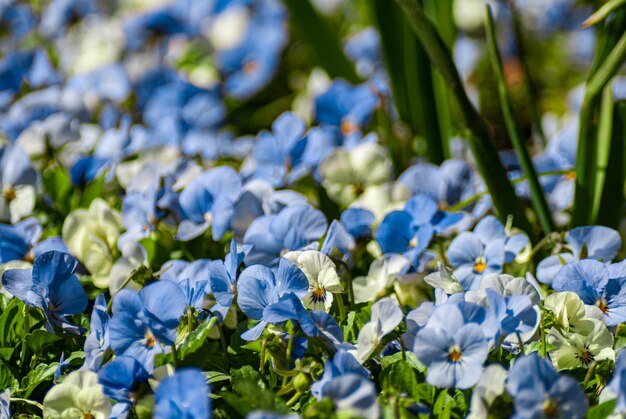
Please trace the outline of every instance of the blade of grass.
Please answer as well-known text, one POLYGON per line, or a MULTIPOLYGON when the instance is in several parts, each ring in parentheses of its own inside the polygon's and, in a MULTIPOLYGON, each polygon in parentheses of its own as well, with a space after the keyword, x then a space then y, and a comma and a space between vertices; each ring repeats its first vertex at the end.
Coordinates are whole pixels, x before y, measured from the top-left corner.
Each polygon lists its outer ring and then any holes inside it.
POLYGON ((547 139, 542 127, 541 113, 539 107, 539 93, 533 77, 530 70, 526 57, 526 48, 522 31, 521 22, 518 11, 513 0, 509 0, 509 8, 511 12, 516 46, 518 58, 524 77, 526 90, 529 100, 529 105, 531 113, 533 128, 537 135, 540 139, 543 146, 547 145, 547 139))
POLYGON ((521 166, 523 172, 528 182, 530 189, 532 203, 543 231, 547 234, 555 230, 555 225, 541 185, 531 158, 521 136, 521 131, 515 117, 512 103, 506 83, 501 58, 497 47, 493 16, 490 6, 486 5, 486 21, 487 43, 490 59, 496 76, 501 107, 507 130, 521 166))
POLYGON ((592 219, 597 220, 600 203, 602 197, 611 146, 612 140, 612 129, 614 109, 613 90, 610 82, 604 89, 601 95, 600 104, 598 129, 596 134, 597 138, 596 153, 596 166, 594 196, 592 210, 592 219))
POLYGON ((409 125, 414 135, 421 134, 426 139, 428 160, 438 165, 445 159, 434 90, 432 70, 426 54, 413 33, 408 22, 398 6, 385 0, 370 0, 372 15, 380 34, 383 56, 390 79, 393 99, 401 119, 409 125))
POLYGON ((344 53, 340 39, 327 20, 322 17, 314 8, 309 0, 284 0, 285 5, 287 6, 290 12, 291 22, 291 28, 308 48, 310 55, 313 59, 314 63, 325 69, 331 78, 341 77, 353 83, 358 83, 360 80, 353 65, 344 53))
POLYGON ((614 104, 613 115, 613 120, 610 150, 606 173, 606 180, 604 184, 603 191, 597 218, 599 224, 605 225, 614 228, 618 228, 624 200, 624 184, 626 180, 626 144, 626 101, 621 101, 614 104))
MULTIPOLYGON (((593 200, 595 195, 596 181, 595 177, 596 173, 597 154, 596 145, 597 118, 601 92, 623 63, 626 58, 626 31, 622 31, 621 36, 607 55, 605 59, 597 59, 596 69, 589 78, 580 111, 578 146, 576 161, 576 179, 572 225, 577 226, 594 224, 593 211, 593 200)), ((598 41, 602 43, 602 36, 598 41)))
POLYGON ((524 207, 515 192, 509 180, 505 169, 501 162, 489 127, 470 101, 465 91, 457 69, 453 61, 449 50, 418 2, 414 0, 396 0, 401 6, 409 20, 413 29, 433 64, 439 71, 446 81, 459 106, 461 118, 471 134, 469 138, 469 144, 478 169, 488 188, 497 214, 501 221, 505 223, 508 215, 512 215, 516 225, 525 230, 532 240, 535 235, 524 211, 524 207))
POLYGON ((582 27, 585 28, 595 25, 603 20, 619 8, 626 4, 626 0, 610 0, 601 7, 581 24, 582 27))

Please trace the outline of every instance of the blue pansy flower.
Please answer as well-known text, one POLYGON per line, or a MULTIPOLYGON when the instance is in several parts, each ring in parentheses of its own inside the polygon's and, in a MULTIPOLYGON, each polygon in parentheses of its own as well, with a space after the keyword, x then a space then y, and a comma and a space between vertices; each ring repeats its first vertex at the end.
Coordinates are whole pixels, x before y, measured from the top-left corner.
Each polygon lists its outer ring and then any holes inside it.
POLYGON ((244 237, 244 243, 252 246, 250 253, 246 256, 245 261, 248 265, 258 263, 270 266, 277 264, 280 256, 288 251, 303 249, 320 239, 326 231, 327 221, 322 212, 305 203, 298 203, 286 207, 277 214, 261 216, 251 223, 244 237))
POLYGON ((173 375, 167 377, 160 383, 155 391, 155 396, 154 419, 160 419, 179 418, 184 419, 207 418, 211 418, 211 405, 209 396, 210 388, 206 382, 206 378, 200 370, 195 368, 184 368, 176 371, 173 375))
POLYGON ((84 349, 85 355, 85 363, 90 370, 94 371, 98 371, 102 365, 105 353, 109 347, 110 341, 108 328, 109 320, 109 315, 107 311, 107 304, 105 295, 101 294, 96 297, 91 315, 90 326, 90 331, 85 341, 84 349))
POLYGON ((25 220, 15 225, 5 224, 0 224, 0 263, 4 263, 15 260, 30 259, 34 256, 30 253, 32 245, 33 247, 42 233, 42 227, 34 217, 25 220))
POLYGON ((369 377, 369 371, 359 363, 355 357, 347 351, 339 350, 334 355, 332 361, 328 359, 324 359, 324 371, 322 377, 311 386, 311 393, 318 399, 323 393, 325 385, 337 377, 348 374, 357 374, 367 378, 369 377))
POLYGON ((185 28, 184 23, 174 7, 162 7, 134 16, 124 23, 124 31, 126 42, 126 48, 130 51, 138 51, 154 38, 161 36, 169 36, 184 32, 185 28))
POLYGON ((367 243, 371 237, 372 233, 372 228, 375 221, 375 215, 369 210, 355 207, 351 207, 342 212, 339 220, 333 220, 329 228, 322 246, 321 252, 328 255, 335 249, 344 254, 352 252, 357 243, 367 243))
POLYGON ((273 186, 267 181, 262 179, 254 179, 245 183, 241 194, 234 206, 234 214, 231 223, 233 234, 237 237, 243 238, 248 227, 255 219, 263 215, 276 214, 289 205, 297 203, 306 203, 306 197, 300 193, 290 190, 274 190, 273 186))
POLYGON ((478 223, 472 232, 461 232, 450 244, 448 251, 448 260, 454 269, 454 275, 466 290, 475 289, 484 275, 491 273, 501 273, 504 264, 514 261, 516 257, 530 242, 525 234, 507 235, 504 226, 493 216, 487 216, 478 223))
POLYGON ((543 283, 551 284, 560 269, 567 263, 575 260, 584 259, 595 259, 600 261, 609 262, 615 257, 622 244, 621 238, 618 232, 608 227, 602 226, 584 226, 574 228, 567 232, 565 240, 572 252, 564 252, 550 256, 540 262, 537 267, 537 279, 543 283))
POLYGON ((215 10, 213 29, 209 37, 216 50, 216 64, 224 79, 224 90, 227 95, 239 99, 246 99, 258 91, 270 81, 278 65, 281 52, 288 40, 286 25, 287 18, 285 9, 281 2, 274 0, 253 0, 251 1, 240 1, 220 2, 215 10), (237 40, 223 40, 223 29, 233 24, 233 19, 246 26, 246 30, 237 40))
POLYGON ((180 205, 185 215, 186 219, 179 224, 177 238, 184 241, 189 240, 198 236, 211 227, 213 240, 219 240, 229 228, 233 212, 233 204, 239 196, 241 189, 241 180, 238 174, 232 168, 224 166, 215 168, 205 172, 191 182, 180 195, 180 205))
POLYGON ((568 291, 575 292, 587 306, 596 306, 602 312, 603 318, 607 326, 615 326, 626 321, 626 270, 621 264, 607 265, 595 260, 590 259, 571 262, 562 267, 554 278, 552 286, 556 291, 563 292, 568 291))
POLYGON ((247 268, 241 273, 237 286, 237 303, 244 314, 250 319, 260 321, 258 324, 243 334, 241 338, 251 341, 258 338, 269 323, 280 322, 290 319, 299 320, 306 312, 299 300, 307 295, 308 287, 308 280, 305 275, 296 265, 281 257, 276 273, 263 265, 254 265, 247 268))
POLYGON ((379 104, 379 98, 369 84, 365 84, 353 86, 342 80, 335 80, 331 85, 327 91, 315 98, 315 115, 316 119, 320 124, 335 127, 344 138, 343 145, 349 148, 355 145, 361 137, 361 128, 368 122, 369 118, 374 110, 379 104))
POLYGON ((225 257, 225 261, 214 261, 209 265, 210 285, 211 291, 218 304, 224 308, 228 308, 232 305, 233 299, 237 290, 237 276, 239 267, 243 262, 245 256, 251 247, 247 245, 242 246, 240 250, 238 250, 236 241, 233 239, 230 244, 230 251, 225 257))
POLYGON ((328 382, 323 388, 320 394, 321 398, 327 398, 331 400, 337 412, 349 412, 360 417, 369 418, 380 418, 380 407, 377 401, 378 392, 375 386, 370 379, 360 374, 348 373, 350 374, 341 375, 328 382))
POLYGON ((522 295, 504 296, 491 289, 485 289, 489 304, 490 311, 498 325, 498 332, 495 338, 496 342, 501 338, 505 338, 512 334, 517 335, 523 340, 530 333, 532 335, 538 325, 539 317, 534 304, 528 295, 522 295))
POLYGON ((98 373, 98 382, 102 385, 104 394, 116 403, 111 412, 118 417, 126 417, 136 399, 133 393, 137 384, 145 381, 149 378, 149 374, 135 358, 125 355, 121 355, 116 357, 105 365, 98 373))
POLYGON ((577 380, 570 376, 558 374, 548 359, 542 358, 535 352, 527 356, 518 357, 514 363, 509 373, 507 389, 513 400, 515 408, 514 418, 536 418, 549 417, 572 418, 583 418, 588 408, 588 401, 577 380))
POLYGON ((186 307, 185 295, 178 285, 166 280, 153 283, 136 292, 128 289, 122 289, 113 297, 112 314, 109 325, 110 346, 117 355, 129 355, 137 359, 150 373, 154 367, 154 355, 166 352, 166 348, 161 345, 173 346, 180 318, 184 312, 186 307))
POLYGON ((73 273, 78 264, 77 260, 69 254, 55 251, 51 251, 43 254, 36 258, 32 269, 11 269, 4 272, 2 278, 2 283, 5 289, 28 305, 42 310, 46 318, 45 328, 53 334, 55 325, 64 331, 75 334, 80 334, 81 328, 67 321, 66 316, 81 313, 85 310, 88 302, 87 296, 79 280, 73 273))
POLYGON ((446 304, 437 308, 425 327, 419 330, 414 341, 413 351, 418 359, 428 367, 427 382, 437 387, 466 389, 473 386, 478 382, 483 370, 483 365, 487 358, 489 351, 489 345, 480 325, 476 323, 467 321, 464 314, 456 304, 446 304))
POLYGON ((424 194, 419 194, 409 199, 403 211, 393 211, 387 214, 379 226, 375 236, 383 254, 396 253, 404 253, 408 255, 409 259, 415 262, 416 258, 425 250, 434 235, 442 232, 456 224, 463 216, 459 213, 449 213, 438 209, 436 201, 424 194))
POLYGON ((181 289, 185 295, 185 299, 187 307, 193 307, 197 310, 203 310, 204 299, 210 291, 211 287, 211 278, 210 267, 213 261, 201 259, 190 262, 179 260, 174 260, 166 262, 161 268, 160 280, 168 280, 177 284, 181 289))
POLYGON ((58 74, 54 69, 46 52, 42 49, 28 51, 20 51, 12 52, 4 56, 0 62, 0 108, 6 107, 15 96, 19 93, 24 83, 32 89, 35 89, 54 84, 59 83, 60 79, 58 74))
POLYGON ((275 186, 292 183, 306 173, 306 167, 301 166, 301 160, 307 141, 305 134, 306 124, 297 116, 289 111, 279 116, 272 124, 272 132, 263 131, 258 136, 250 166, 244 173, 249 176, 266 180, 270 182, 275 186))

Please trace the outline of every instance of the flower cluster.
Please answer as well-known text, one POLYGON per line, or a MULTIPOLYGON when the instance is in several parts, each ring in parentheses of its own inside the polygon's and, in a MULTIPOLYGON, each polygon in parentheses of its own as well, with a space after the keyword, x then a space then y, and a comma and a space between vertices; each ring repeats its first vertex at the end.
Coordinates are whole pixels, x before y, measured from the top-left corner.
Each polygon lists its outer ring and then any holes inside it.
MULTIPOLYGON (((558 230, 535 237, 539 230, 498 212, 480 171, 460 138, 453 140, 446 160, 438 165, 413 157, 419 150, 404 124, 382 56, 378 31, 368 27, 335 46, 355 77, 332 77, 333 70, 302 71, 302 45, 307 37, 297 38, 297 8, 305 6, 305 17, 318 19, 328 5, 296 0, 176 0, 167 2, 74 0, 0 2, 0 260, 0 417, 42 415, 47 418, 168 418, 419 417, 423 416, 540 418, 626 415, 626 269, 620 232, 608 226, 577 226, 571 222, 577 125, 565 116, 543 151, 532 158, 558 230)), ((515 155, 500 155, 520 202, 526 205, 533 196, 515 155)), ((523 17, 541 27, 533 0, 523 17)), ((571 9, 563 0, 549 10, 571 9)), ((620 99, 621 78, 615 85, 615 102, 620 99)))

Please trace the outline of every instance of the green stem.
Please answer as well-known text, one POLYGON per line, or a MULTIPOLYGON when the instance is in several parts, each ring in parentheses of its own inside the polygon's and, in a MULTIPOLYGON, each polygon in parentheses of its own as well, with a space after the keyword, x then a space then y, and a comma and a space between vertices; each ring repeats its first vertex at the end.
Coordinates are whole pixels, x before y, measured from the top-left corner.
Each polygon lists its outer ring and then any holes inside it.
POLYGON ((38 402, 27 399, 14 397, 10 397, 10 402, 20 402, 34 406, 38 408, 43 412, 44 410, 44 406, 38 402))
POLYGON ((346 312, 345 307, 343 301, 343 295, 341 294, 337 294, 333 296, 337 302, 337 306, 339 311, 341 323, 342 322, 346 320, 346 312))
POLYGON ((447 47, 437 32, 433 24, 425 14, 417 0, 396 0, 404 10, 414 31, 434 66, 438 69, 442 76, 446 81, 459 106, 462 120, 471 133, 469 137, 469 144, 478 169, 490 192, 495 209, 501 221, 505 222, 508 215, 513 215, 516 224, 526 232, 534 242, 534 232, 524 212, 524 207, 516 195, 512 185, 507 176, 506 171, 500 159, 489 127, 471 102, 464 89, 461 79, 447 47))
POLYGON ((594 361, 590 366, 585 376, 584 380, 582 384, 583 389, 585 389, 595 370, 598 364, 598 362, 594 361))
MULTIPOLYGON (((294 330, 293 329, 289 335, 289 336, 286 353, 286 370, 289 370, 291 363, 291 355, 293 343, 294 334, 294 330)), ((283 387, 286 386, 287 380, 287 376, 283 376, 282 385, 283 387)))
POLYGON ((260 360, 260 366, 259 371, 262 376, 264 373, 264 367, 265 361, 266 351, 268 336, 264 336, 261 347, 260 360))
POLYGON ((218 323, 218 328, 220 339, 220 343, 222 347, 224 354, 227 354, 228 352, 228 346, 226 342, 224 333, 223 329, 223 325, 222 323, 218 323))
POLYGON ((293 406, 300 398, 303 394, 300 392, 296 392, 289 401, 287 401, 286 405, 289 407, 293 406))
POLYGON ((531 201, 539 219, 539 221, 544 233, 549 233, 555 230, 555 224, 552 218, 551 212, 544 194, 531 158, 525 145, 522 140, 519 127, 514 115, 513 107, 506 83, 500 55, 497 46, 492 12, 490 6, 486 5, 486 23, 488 46, 489 53, 498 84, 498 89, 502 111, 509 136, 512 142, 523 172, 529 184, 531 196, 531 201))

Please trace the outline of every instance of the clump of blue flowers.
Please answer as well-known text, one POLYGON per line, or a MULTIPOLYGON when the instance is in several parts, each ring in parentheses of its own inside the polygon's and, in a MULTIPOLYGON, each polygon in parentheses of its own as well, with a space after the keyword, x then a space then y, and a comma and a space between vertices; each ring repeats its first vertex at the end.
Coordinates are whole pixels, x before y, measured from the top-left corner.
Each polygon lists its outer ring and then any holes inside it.
POLYGON ((0 3, 0 418, 369 418, 614 418, 626 416, 626 299, 625 198, 626 78, 623 74, 626 16, 624 1, 607 1, 596 14, 588 3, 570 0, 491 2, 485 16, 482 2, 470 0, 408 0, 356 2, 336 0, 189 0, 151 1, 49 0, 0 3))

